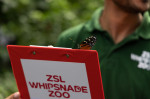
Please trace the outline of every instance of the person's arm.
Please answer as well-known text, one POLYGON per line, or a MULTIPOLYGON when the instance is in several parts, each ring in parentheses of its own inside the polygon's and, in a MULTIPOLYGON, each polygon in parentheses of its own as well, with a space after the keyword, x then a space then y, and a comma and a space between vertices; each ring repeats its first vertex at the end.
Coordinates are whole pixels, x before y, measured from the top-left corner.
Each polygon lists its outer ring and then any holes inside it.
POLYGON ((20 94, 21 93, 17 92, 12 94, 6 98, 4 99, 22 99, 20 98, 20 94))

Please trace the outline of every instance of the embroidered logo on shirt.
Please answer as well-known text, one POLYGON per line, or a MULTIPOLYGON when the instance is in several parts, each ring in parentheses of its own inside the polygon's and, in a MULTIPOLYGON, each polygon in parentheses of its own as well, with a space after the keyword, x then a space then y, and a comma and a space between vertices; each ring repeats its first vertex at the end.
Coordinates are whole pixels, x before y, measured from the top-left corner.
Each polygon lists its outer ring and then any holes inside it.
POLYGON ((138 66, 137 67, 142 69, 149 70, 150 70, 150 52, 147 51, 143 51, 141 56, 139 56, 135 54, 131 53, 131 59, 137 61, 138 61, 138 66))

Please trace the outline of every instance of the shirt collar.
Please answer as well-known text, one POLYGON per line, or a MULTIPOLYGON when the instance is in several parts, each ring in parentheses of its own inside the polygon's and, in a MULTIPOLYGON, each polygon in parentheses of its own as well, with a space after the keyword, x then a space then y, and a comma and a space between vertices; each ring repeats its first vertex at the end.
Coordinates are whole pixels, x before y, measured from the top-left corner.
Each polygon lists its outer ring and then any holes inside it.
MULTIPOLYGON (((137 28, 133 34, 141 37, 145 39, 150 39, 150 18, 148 10, 147 12, 145 12, 143 16, 143 20, 139 27, 137 28)), ((99 31, 104 31, 101 26, 99 22, 99 19, 102 14, 103 8, 100 8, 96 10, 93 15, 91 20, 86 23, 85 26, 89 32, 91 32, 95 30, 95 29, 99 31)))
POLYGON ((143 20, 140 26, 135 30, 134 34, 138 35, 144 39, 150 39, 150 18, 148 10, 147 12, 145 12, 143 16, 143 20))
POLYGON ((99 24, 99 19, 102 13, 103 9, 104 8, 100 8, 96 10, 93 15, 91 20, 88 21, 85 25, 85 26, 89 32, 91 32, 95 30, 95 29, 100 31, 104 31, 103 30, 101 27, 100 22, 99 24))

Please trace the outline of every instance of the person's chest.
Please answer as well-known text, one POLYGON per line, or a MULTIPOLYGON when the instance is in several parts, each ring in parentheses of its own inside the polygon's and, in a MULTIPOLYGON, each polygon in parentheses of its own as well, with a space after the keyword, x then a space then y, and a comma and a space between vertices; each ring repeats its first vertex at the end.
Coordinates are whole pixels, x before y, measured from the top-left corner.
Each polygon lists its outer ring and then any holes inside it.
POLYGON ((136 96, 136 98, 139 97, 139 99, 145 94, 146 91, 149 91, 150 85, 149 86, 150 80, 150 40, 136 39, 131 40, 122 44, 115 45, 111 40, 105 36, 97 36, 97 42, 95 46, 94 45, 93 50, 97 50, 99 55, 100 67, 102 75, 102 79, 104 88, 104 90, 106 97, 111 97, 111 99, 115 99, 114 98, 118 99, 124 97, 132 99, 134 99, 133 96, 136 96))

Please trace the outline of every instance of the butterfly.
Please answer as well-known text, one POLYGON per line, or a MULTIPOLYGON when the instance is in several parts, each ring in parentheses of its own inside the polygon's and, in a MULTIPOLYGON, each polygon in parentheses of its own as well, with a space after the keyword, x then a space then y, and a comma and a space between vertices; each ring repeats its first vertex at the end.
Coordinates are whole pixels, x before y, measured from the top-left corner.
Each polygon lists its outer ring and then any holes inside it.
POLYGON ((95 45, 96 41, 96 37, 95 36, 91 36, 87 38, 79 45, 79 49, 88 49, 89 50, 95 45))

